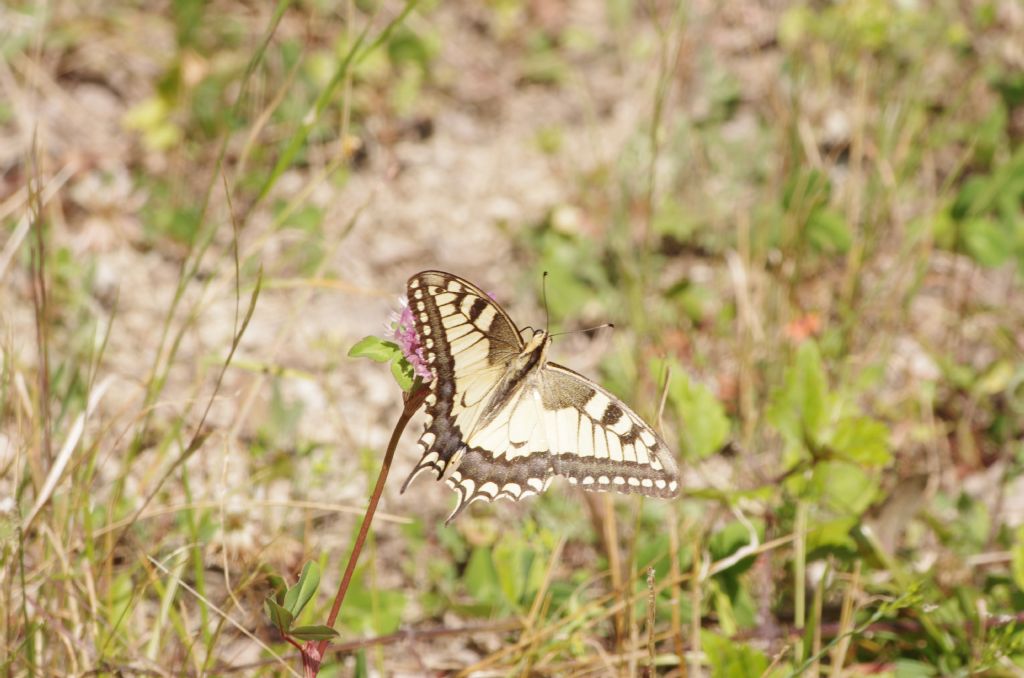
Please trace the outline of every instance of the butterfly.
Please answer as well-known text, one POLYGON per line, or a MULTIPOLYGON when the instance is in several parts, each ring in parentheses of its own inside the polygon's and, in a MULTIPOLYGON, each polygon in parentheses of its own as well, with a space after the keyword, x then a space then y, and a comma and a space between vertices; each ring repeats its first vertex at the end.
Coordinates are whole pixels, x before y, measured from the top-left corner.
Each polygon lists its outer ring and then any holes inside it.
POLYGON ((402 493, 421 472, 431 470, 459 494, 458 504, 446 522, 450 522, 474 500, 519 499, 544 491, 555 476, 563 476, 572 484, 594 491, 617 491, 673 499, 679 492, 678 470, 674 458, 659 435, 618 398, 584 376, 547 360, 551 337, 546 331, 536 329, 527 341, 507 313, 490 296, 471 283, 453 274, 427 270, 411 277, 407 286, 408 300, 423 353, 433 377, 425 400, 427 419, 419 442, 423 455, 402 486, 402 493))

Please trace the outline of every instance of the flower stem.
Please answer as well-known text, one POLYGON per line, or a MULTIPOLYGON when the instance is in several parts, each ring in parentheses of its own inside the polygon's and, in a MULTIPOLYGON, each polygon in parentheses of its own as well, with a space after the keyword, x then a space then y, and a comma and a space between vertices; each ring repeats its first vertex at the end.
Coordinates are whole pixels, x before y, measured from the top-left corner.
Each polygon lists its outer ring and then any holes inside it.
MULTIPOLYGON (((404 394, 404 407, 391 436, 377 480, 371 496, 332 607, 326 623, 328 627, 333 627, 348 589, 387 478, 398 442, 408 422, 424 401, 429 389, 419 385, 413 387, 413 392, 404 394)), ((303 666, 306 677, 316 677, 320 667, 320 663, 329 644, 328 640, 308 641, 303 651, 303 666)))

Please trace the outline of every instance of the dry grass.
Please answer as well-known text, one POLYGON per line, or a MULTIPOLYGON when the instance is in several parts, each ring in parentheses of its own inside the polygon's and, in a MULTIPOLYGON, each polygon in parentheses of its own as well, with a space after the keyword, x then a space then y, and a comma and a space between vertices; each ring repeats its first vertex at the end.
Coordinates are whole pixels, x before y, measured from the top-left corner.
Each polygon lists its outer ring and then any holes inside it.
MULTIPOLYGON (((558 486, 539 501, 479 507, 444 529, 449 493, 424 481, 404 496, 389 482, 326 665, 357 675, 858 675, 1014 675, 1022 665, 1024 421, 1024 333, 1021 159, 1024 14, 1012 0, 925 9, 866 0, 814 8, 753 3, 347 3, 343 5, 23 2, 0 8, 0 602, 0 674, 286 675, 301 665, 262 612, 279 574, 291 582, 307 560, 320 563, 324 585, 302 622, 323 623, 402 398, 385 368, 343 357, 360 336, 379 333, 409 274, 428 267, 454 270, 491 289, 523 324, 540 317, 534 271, 549 270, 552 318, 560 330, 615 320, 616 332, 562 336, 555 350, 650 413, 665 409, 663 428, 686 462, 687 497, 673 505, 580 495, 558 486), (885 462, 866 460, 860 496, 844 485, 837 428, 881 425, 885 462), (780 397, 819 378, 802 346, 821 356, 821 402, 780 397)), ((413 435, 398 447, 396 474, 413 464, 413 435)))

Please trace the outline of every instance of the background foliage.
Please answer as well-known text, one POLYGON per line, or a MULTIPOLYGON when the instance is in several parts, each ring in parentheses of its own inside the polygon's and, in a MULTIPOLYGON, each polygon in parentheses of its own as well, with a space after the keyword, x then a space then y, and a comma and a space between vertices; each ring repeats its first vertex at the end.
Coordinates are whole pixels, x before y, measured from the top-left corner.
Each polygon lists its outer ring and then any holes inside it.
POLYGON ((409 435, 343 609, 325 675, 492 671, 498 675, 1020 675, 1024 665, 1024 157, 1024 11, 1016 0, 924 3, 863 0, 829 3, 581 1, 212 3, 176 0, 160 3, 13 2, 0 8, 0 420, 0 670, 10 675, 68 673, 280 675, 298 669, 281 627, 317 638, 399 407, 399 388, 411 378, 385 349, 378 364, 345 357, 359 338, 380 330, 409 274, 429 266, 456 271, 488 288, 524 325, 541 317, 541 271, 545 271, 552 330, 579 330, 612 320, 617 329, 560 336, 555 358, 596 377, 660 426, 681 455, 686 493, 674 504, 578 493, 560 485, 532 502, 480 506, 443 528, 451 493, 424 480, 400 497, 396 486, 413 462, 409 435))

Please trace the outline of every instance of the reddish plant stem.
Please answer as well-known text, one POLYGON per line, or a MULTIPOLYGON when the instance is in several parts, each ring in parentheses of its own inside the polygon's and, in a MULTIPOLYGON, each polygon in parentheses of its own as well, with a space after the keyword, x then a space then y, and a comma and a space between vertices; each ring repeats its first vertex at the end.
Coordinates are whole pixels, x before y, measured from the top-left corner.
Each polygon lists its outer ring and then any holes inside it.
MULTIPOLYGON (((403 411, 397 422, 388 445, 376 483, 371 496, 332 607, 326 623, 330 627, 334 626, 367 536, 388 475, 397 445, 408 422, 423 402, 429 390, 421 385, 411 393, 405 393, 403 411)), ((305 677, 313 678, 318 674, 321 661, 329 644, 328 639, 319 641, 308 641, 302 651, 302 660, 305 677)))

